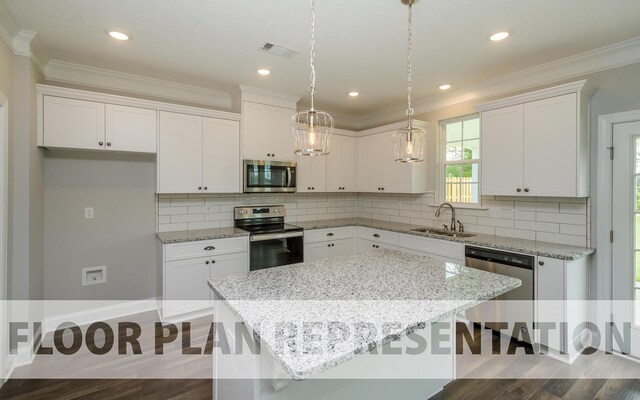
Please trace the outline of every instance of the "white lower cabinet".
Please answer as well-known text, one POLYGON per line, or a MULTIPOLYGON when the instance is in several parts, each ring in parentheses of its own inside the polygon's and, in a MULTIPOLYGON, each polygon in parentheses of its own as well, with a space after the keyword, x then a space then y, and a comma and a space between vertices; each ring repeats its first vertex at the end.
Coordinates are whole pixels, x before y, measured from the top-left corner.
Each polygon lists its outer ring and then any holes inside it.
POLYGON ((355 254, 357 250, 356 237, 357 233, 355 227, 339 227, 336 228, 312 230, 305 232, 304 241, 304 261, 308 262, 326 258, 351 255, 355 254))
POLYGON ((406 234, 399 234, 399 245, 400 251, 406 252, 412 254, 426 256, 440 260, 464 265, 464 244, 456 242, 429 238, 406 234))
POLYGON ((211 291, 207 283, 208 279, 221 277, 232 274, 249 272, 248 237, 168 244, 163 246, 163 300, 162 314, 164 319, 207 309, 210 305, 211 291))
POLYGON ((373 241, 364 239, 358 239, 357 250, 358 248, 358 253, 362 253, 369 252, 381 249, 392 250, 398 250, 398 246, 386 243, 373 241))

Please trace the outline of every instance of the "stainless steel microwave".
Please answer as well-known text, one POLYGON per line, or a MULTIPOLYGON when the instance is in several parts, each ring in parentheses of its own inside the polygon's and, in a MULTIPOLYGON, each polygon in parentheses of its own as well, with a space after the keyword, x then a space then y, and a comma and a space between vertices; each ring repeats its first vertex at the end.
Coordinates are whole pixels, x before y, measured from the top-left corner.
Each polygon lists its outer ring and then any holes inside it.
POLYGON ((297 162, 291 162, 265 161, 257 160, 244 160, 243 166, 244 184, 244 193, 291 193, 296 192, 296 176, 297 162))

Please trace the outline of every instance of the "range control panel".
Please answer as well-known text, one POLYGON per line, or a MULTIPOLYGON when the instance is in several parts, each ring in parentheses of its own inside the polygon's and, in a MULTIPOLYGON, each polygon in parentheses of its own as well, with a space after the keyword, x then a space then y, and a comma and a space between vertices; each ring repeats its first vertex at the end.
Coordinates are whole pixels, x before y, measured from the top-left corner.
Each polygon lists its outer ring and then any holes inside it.
POLYGON ((284 217, 286 213, 284 205, 273 205, 269 206, 261 206, 235 207, 234 212, 234 216, 236 220, 245 219, 271 218, 276 217, 284 217))

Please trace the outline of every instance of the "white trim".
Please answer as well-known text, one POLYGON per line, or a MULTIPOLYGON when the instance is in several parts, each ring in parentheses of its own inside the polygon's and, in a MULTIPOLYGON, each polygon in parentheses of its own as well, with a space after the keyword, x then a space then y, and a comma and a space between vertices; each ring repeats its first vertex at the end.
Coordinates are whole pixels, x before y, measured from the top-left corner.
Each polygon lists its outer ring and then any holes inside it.
MULTIPOLYGON (((301 97, 274 91, 273 91, 244 85, 240 85, 231 93, 231 97, 235 99, 240 99, 243 101, 248 101, 256 103, 266 104, 279 107, 297 109, 297 104, 301 97)), ((239 105, 234 105, 234 109, 239 109, 239 105)))
POLYGON ((620 123, 640 121, 640 110, 598 116, 597 158, 598 162, 597 175, 597 183, 596 208, 593 208, 596 213, 596 230, 597 235, 596 247, 597 279, 598 285, 596 294, 601 308, 595 311, 595 316, 598 326, 603 326, 610 319, 611 309, 611 304, 605 300, 612 300, 612 246, 609 240, 609 232, 612 228, 612 182, 613 164, 610 159, 610 153, 608 147, 612 145, 614 125, 620 123), (609 304, 608 308, 602 304, 609 304))
POLYGON ((479 105, 474 108, 480 112, 488 111, 492 110, 544 99, 550 98, 572 93, 581 92, 589 98, 592 97, 595 92, 586 79, 580 81, 574 82, 556 86, 550 88, 534 91, 479 105))
MULTIPOLYGON (((377 134, 396 130, 405 128, 407 125, 407 121, 403 119, 403 121, 391 124, 380 126, 373 128, 365 130, 359 131, 357 136, 368 136, 377 134)), ((432 124, 428 122, 414 119, 413 122, 414 127, 423 129, 428 130, 432 124)))
MULTIPOLYGON (((7 243, 8 231, 7 227, 8 221, 8 172, 8 130, 9 106, 8 99, 4 94, 0 92, 0 196, 0 328, 5 329, 7 325, 7 309, 5 301, 7 298, 7 243)), ((8 343, 6 335, 2 335, 0 342, 0 387, 4 382, 3 378, 8 367, 5 361, 8 357, 8 343)))
POLYGON ((81 85, 98 88, 122 91, 126 93, 133 93, 151 96, 169 100, 175 100, 227 109, 231 109, 231 97, 229 93, 218 90, 198 87, 191 85, 137 75, 119 72, 111 70, 67 62, 53 59, 49 61, 44 69, 46 80, 81 85))

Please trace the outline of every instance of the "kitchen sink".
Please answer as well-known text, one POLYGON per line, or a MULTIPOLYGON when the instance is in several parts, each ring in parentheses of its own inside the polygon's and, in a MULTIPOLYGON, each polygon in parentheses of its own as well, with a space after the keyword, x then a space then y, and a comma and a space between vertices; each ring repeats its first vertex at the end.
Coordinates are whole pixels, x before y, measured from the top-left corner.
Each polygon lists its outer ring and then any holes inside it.
POLYGON ((458 237, 463 238, 476 236, 471 233, 459 232, 455 232, 448 230, 441 229, 435 228, 417 228, 411 230, 411 231, 436 235, 440 235, 450 237, 458 237))

